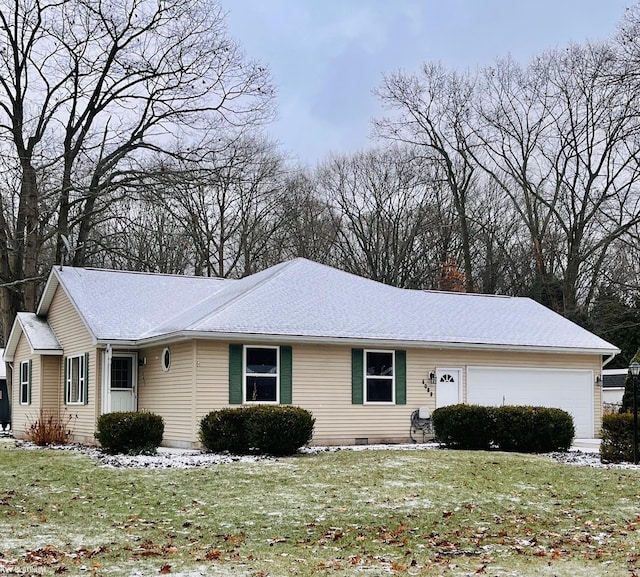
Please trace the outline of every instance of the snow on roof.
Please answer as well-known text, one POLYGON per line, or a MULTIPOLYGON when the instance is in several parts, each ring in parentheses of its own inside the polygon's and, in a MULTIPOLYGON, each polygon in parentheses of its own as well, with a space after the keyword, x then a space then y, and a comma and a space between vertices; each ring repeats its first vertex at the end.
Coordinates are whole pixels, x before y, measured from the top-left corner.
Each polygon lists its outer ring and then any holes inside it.
POLYGON ((528 298, 505 297, 399 289, 299 258, 239 280, 132 273, 66 267, 55 273, 97 340, 141 340, 179 333, 206 336, 237 334, 308 338, 407 342, 428 345, 450 344, 507 347, 526 347, 597 352, 608 355, 619 351, 616 347, 528 298))
POLYGON ((20 312, 17 315, 17 320, 21 325, 23 334, 25 335, 32 351, 37 351, 41 353, 49 352, 54 354, 62 352, 62 348, 48 323, 45 318, 38 316, 34 313, 20 312))
POLYGON ((97 340, 136 340, 149 331, 176 316, 183 315, 188 318, 189 309, 220 291, 226 281, 216 278, 158 274, 68 267, 53 270, 59 282, 63 285, 77 310, 97 340))
POLYGON ((302 259, 296 259, 282 266, 263 283, 222 309, 216 310, 188 329, 205 332, 212 331, 398 341, 494 345, 618 350, 614 346, 530 299, 401 289, 376 282, 302 259))

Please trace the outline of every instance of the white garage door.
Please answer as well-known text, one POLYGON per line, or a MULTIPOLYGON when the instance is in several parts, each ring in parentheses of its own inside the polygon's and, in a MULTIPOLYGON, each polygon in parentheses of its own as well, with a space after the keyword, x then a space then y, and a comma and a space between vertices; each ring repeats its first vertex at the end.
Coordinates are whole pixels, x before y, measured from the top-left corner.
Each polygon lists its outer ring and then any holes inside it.
POLYGON ((594 434, 593 372, 588 370, 568 370, 525 368, 468 367, 467 372, 467 403, 490 406, 513 405, 531 405, 562 408, 573 416, 576 433, 576 438, 592 438, 594 434))

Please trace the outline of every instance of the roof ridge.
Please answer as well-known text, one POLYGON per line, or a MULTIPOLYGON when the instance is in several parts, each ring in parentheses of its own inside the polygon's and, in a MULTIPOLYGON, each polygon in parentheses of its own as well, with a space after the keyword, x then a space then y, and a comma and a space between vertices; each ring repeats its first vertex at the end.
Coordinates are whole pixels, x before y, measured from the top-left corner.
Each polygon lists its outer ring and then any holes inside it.
MULTIPOLYGON (((188 328, 201 321, 205 318, 210 317, 222 311, 247 295, 257 288, 278 275, 292 263, 297 259, 269 267, 272 269, 277 269, 253 286, 218 306, 211 309, 207 309, 199 316, 191 321, 184 329, 188 330, 188 328)), ((269 268, 240 279, 223 279, 216 277, 219 280, 227 281, 229 281, 228 286, 222 286, 221 290, 214 293, 199 301, 185 311, 170 318, 159 325, 150 329, 143 334, 142 338, 156 334, 160 330, 168 325, 175 320, 185 316, 190 312, 209 300, 220 299, 228 288, 235 286, 243 281, 270 270, 269 268)))
POLYGON ((97 272, 123 274, 145 276, 164 277, 185 279, 190 280, 196 279, 209 280, 235 280, 217 276, 204 276, 192 274, 170 273, 151 271, 141 271, 117 269, 98 267, 89 267, 65 266, 61 268, 57 266, 53 267, 64 272, 65 269, 69 269, 75 271, 80 271, 97 272))
POLYGON ((233 285, 239 279, 232 279, 220 277, 187 277, 190 278, 200 278, 219 281, 221 285, 220 290, 217 290, 193 304, 184 311, 176 314, 165 320, 159 325, 154 327, 143 333, 142 338, 148 335, 153 334, 163 327, 169 324, 176 319, 177 319, 186 315, 207 301, 220 296, 220 293, 224 291, 229 285, 233 285))
POLYGON ((197 320, 190 324, 195 324, 204 318, 213 316, 223 311, 252 293, 267 282, 272 280, 281 274, 297 262, 305 259, 296 258, 274 266, 244 278, 237 281, 239 282, 254 277, 259 274, 265 273, 271 269, 272 272, 252 286, 229 300, 213 310, 209 311, 197 320))

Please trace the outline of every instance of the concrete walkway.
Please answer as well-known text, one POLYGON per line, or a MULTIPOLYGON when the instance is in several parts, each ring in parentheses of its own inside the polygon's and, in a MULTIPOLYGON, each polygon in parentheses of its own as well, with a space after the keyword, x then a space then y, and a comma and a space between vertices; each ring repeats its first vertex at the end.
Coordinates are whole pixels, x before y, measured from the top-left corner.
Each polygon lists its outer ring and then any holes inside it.
POLYGON ((575 439, 571 448, 575 450, 579 450, 585 452, 599 452, 600 448, 600 439, 575 439))

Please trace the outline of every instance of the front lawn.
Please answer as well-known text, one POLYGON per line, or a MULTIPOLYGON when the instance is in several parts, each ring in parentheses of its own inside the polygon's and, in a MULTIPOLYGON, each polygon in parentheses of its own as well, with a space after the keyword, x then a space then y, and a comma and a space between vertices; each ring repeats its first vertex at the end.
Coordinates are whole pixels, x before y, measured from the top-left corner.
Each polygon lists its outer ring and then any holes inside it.
POLYGON ((542 456, 432 450, 341 451, 251 462, 237 462, 184 470, 173 469, 147 470, 103 468, 88 456, 64 451, 19 449, 0 444, 0 573, 114 576, 181 575, 298 576, 384 575, 597 576, 606 575, 631 577, 640 573, 640 471, 567 466, 542 456))

